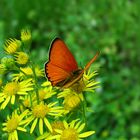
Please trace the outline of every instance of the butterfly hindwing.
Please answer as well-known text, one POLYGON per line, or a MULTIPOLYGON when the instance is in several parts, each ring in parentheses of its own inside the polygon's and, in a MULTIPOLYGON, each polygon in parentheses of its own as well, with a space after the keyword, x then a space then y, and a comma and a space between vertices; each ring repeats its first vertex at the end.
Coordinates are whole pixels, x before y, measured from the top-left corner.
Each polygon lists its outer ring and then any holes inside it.
POLYGON ((65 78, 70 76, 69 73, 68 73, 59 67, 56 66, 49 62, 48 64, 47 62, 45 68, 46 74, 48 78, 51 82, 54 87, 55 85, 63 80, 65 80, 65 78))

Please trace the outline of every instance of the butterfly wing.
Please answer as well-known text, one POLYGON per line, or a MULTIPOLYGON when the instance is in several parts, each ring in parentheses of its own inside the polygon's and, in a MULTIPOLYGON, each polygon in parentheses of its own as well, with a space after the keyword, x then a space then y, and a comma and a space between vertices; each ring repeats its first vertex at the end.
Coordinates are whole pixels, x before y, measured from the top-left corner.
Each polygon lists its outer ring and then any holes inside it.
POLYGON ((49 56, 49 60, 45 65, 45 71, 46 75, 51 82, 53 86, 58 85, 56 84, 66 79, 71 76, 71 73, 79 68, 78 67, 78 66, 76 61, 74 57, 67 47, 66 45, 61 39, 58 38, 54 39, 54 40, 51 45, 49 56))

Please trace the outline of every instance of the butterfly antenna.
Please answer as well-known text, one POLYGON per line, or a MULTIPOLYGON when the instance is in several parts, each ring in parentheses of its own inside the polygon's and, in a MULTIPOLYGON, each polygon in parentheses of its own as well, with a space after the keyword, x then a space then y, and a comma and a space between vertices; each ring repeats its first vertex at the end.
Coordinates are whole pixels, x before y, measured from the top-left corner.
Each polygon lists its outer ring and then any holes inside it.
POLYGON ((100 52, 101 51, 97 52, 95 56, 91 59, 85 67, 84 70, 85 71, 90 67, 92 63, 96 60, 100 53, 100 52))

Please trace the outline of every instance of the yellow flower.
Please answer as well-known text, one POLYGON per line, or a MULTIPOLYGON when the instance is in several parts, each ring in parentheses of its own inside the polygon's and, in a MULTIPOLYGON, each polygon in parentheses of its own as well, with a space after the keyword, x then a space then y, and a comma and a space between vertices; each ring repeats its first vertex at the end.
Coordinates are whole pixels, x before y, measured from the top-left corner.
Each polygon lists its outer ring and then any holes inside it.
POLYGON ((94 77, 96 77, 94 76, 98 74, 97 73, 96 71, 92 72, 89 70, 87 73, 85 72, 82 79, 78 81, 78 82, 74 84, 69 88, 68 87, 68 91, 67 89, 63 89, 65 90, 57 95, 60 97, 65 97, 67 94, 67 92, 70 93, 76 92, 74 93, 77 94, 75 93, 80 94, 86 91, 89 92, 94 92, 95 89, 99 87, 98 85, 100 82, 95 81, 94 77))
MULTIPOLYGON (((13 80, 17 81, 22 80, 27 76, 25 75, 30 76, 34 76, 33 71, 30 67, 26 67, 24 68, 20 67, 21 72, 20 73, 16 73, 12 74, 13 78, 13 80)), ((40 67, 35 67, 35 73, 37 77, 43 77, 44 75, 43 69, 38 68, 40 67)))
MULTIPOLYGON (((29 76, 34 76, 32 68, 28 67, 23 67, 25 68, 21 67, 20 68, 21 72, 12 74, 13 80, 18 81, 20 81, 24 79, 25 77, 26 79, 26 75, 29 76)), ((43 69, 38 68, 40 67, 35 67, 35 72, 37 77, 43 77, 44 76, 43 69)))
MULTIPOLYGON (((32 76, 33 76, 33 71, 30 67, 22 68, 21 66, 20 70, 27 75, 32 76)), ((43 69, 38 68, 40 67, 35 67, 35 72, 37 77, 43 77, 44 76, 44 72, 43 69)))
POLYGON ((55 129, 64 130, 65 129, 64 124, 62 121, 54 121, 51 125, 52 127, 52 131, 53 129, 52 134, 53 135, 58 134, 55 130, 55 129))
POLYGON ((29 58, 29 57, 26 53, 22 52, 16 52, 15 56, 16 58, 16 62, 19 64, 23 64, 23 65, 27 63, 29 58))
POLYGON ((68 112, 73 110, 74 109, 75 109, 80 105, 81 101, 80 96, 77 94, 70 94, 66 96, 65 96, 63 104, 64 104, 64 109, 68 110, 68 112))
POLYGON ((66 112, 64 113, 69 113, 71 111, 75 109, 80 105, 81 101, 83 101, 83 94, 82 93, 76 94, 78 93, 70 89, 65 89, 65 90, 61 92, 58 94, 58 98, 64 98, 63 105, 64 103, 64 108, 66 112))
POLYGON ((51 133, 47 132, 46 131, 43 135, 39 136, 36 140, 56 140, 61 136, 57 135, 52 135, 51 133))
POLYGON ((64 128, 65 128, 64 130, 58 129, 54 130, 58 133, 59 133, 60 137, 56 140, 79 140, 87 137, 95 133, 95 131, 89 131, 81 133, 83 130, 85 126, 85 123, 80 124, 82 123, 77 119, 78 120, 73 120, 72 122, 68 123, 64 120, 63 122, 64 124, 64 128))
POLYGON ((30 108, 31 106, 31 104, 32 100, 31 102, 32 96, 30 95, 26 95, 23 97, 22 95, 20 98, 21 102, 22 100, 22 105, 27 108, 30 108))
POLYGON ((24 74, 29 75, 33 75, 33 72, 31 68, 30 67, 26 67, 24 68, 20 67, 20 69, 24 74))
POLYGON ((23 42, 27 42, 31 40, 31 33, 29 29, 22 29, 21 32, 21 39, 23 42))
POLYGON ((84 97, 83 99, 83 94, 82 93, 78 93, 73 90, 69 89, 66 89, 64 90, 58 94, 58 98, 64 98, 63 104, 64 104, 66 110, 72 111, 70 110, 74 109, 79 106, 80 102, 83 101, 84 97))
POLYGON ((4 109, 11 100, 11 104, 14 104, 15 102, 15 98, 20 95, 20 96, 25 95, 28 93, 26 92, 33 90, 32 84, 33 86, 32 82, 31 84, 32 79, 27 79, 29 80, 26 80, 19 82, 14 81, 12 82, 7 83, 3 88, 3 90, 1 94, 0 93, 0 97, 1 109, 4 109))
POLYGON ((47 80, 48 81, 43 82, 41 86, 44 87, 51 86, 51 82, 47 80))
POLYGON ((42 100, 47 99, 51 97, 57 93, 53 90, 52 86, 47 86, 49 87, 39 89, 39 97, 40 101, 44 101, 42 100))
POLYGON ((15 73, 11 74, 13 82, 14 81, 22 81, 25 77, 25 75, 21 72, 19 73, 15 73))
POLYGON ((84 73, 83 78, 79 81, 73 85, 71 85, 73 86, 67 89, 64 89, 62 92, 58 93, 58 98, 64 98, 63 104, 64 104, 65 113, 70 113, 68 112, 72 111, 77 108, 84 99, 83 94, 83 92, 94 92, 95 89, 99 87, 99 85, 98 87, 99 82, 97 82, 94 80, 94 76, 97 75, 97 72, 91 72, 90 70, 86 73, 84 73))
POLYGON ((39 124, 39 131, 42 136, 43 133, 43 124, 45 124, 51 133, 53 131, 50 123, 48 119, 49 116, 53 116, 56 117, 61 116, 63 112, 62 107, 54 106, 58 103, 57 102, 46 104, 45 105, 42 101, 40 104, 36 105, 31 109, 33 110, 29 113, 29 117, 27 118, 28 122, 27 125, 31 123, 32 122, 33 122, 30 130, 30 133, 34 133, 33 132, 38 122, 39 124))
POLYGON ((35 140, 45 140, 43 139, 49 140, 56 139, 60 137, 56 131, 55 130, 55 129, 64 130, 64 128, 65 130, 64 125, 62 121, 55 121, 51 124, 52 128, 52 132, 48 133, 50 132, 46 132, 42 135, 40 136, 35 140))
POLYGON ((35 92, 33 92, 35 91, 31 92, 27 95, 23 96, 20 96, 19 100, 20 99, 22 103, 22 107, 27 108, 31 108, 32 106, 36 106, 37 104, 37 100, 35 92))
POLYGON ((22 43, 18 40, 14 39, 8 39, 5 44, 4 48, 7 54, 13 54, 17 51, 21 44, 22 43))
POLYGON ((27 122, 23 120, 26 115, 27 115, 28 111, 29 110, 26 110, 19 115, 18 114, 17 110, 13 112, 12 115, 13 116, 7 116, 7 122, 6 122, 2 124, 3 126, 3 131, 5 131, 8 135, 8 140, 18 140, 18 131, 21 131, 26 132, 26 129, 22 126, 27 122))
POLYGON ((46 80, 48 81, 43 82, 41 85, 43 88, 42 87, 39 91, 39 96, 40 100, 42 100, 47 99, 51 97, 57 93, 52 86, 50 81, 46 80))
POLYGON ((85 72, 83 76, 84 86, 83 87, 83 91, 91 92, 95 92, 93 91, 97 88, 99 88, 99 83, 101 82, 95 81, 95 78, 94 78, 98 73, 95 71, 91 72, 91 69, 89 69, 87 73, 85 72))

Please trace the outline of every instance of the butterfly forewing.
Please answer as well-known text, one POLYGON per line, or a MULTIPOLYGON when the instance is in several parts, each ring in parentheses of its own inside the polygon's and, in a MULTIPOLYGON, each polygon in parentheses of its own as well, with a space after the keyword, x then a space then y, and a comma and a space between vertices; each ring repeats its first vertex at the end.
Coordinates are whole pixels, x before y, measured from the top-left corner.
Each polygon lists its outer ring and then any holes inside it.
POLYGON ((54 85, 55 85, 60 82, 71 76, 72 72, 78 69, 78 66, 76 61, 74 57, 65 44, 61 39, 57 38, 52 42, 52 44, 51 45, 49 57, 49 61, 46 63, 45 68, 46 75, 51 82, 53 86, 54 85))
POLYGON ((65 44, 61 39, 57 38, 52 42, 52 43, 50 51, 50 62, 63 69, 68 72, 70 72, 78 69, 78 66, 76 61, 74 57, 65 44))

